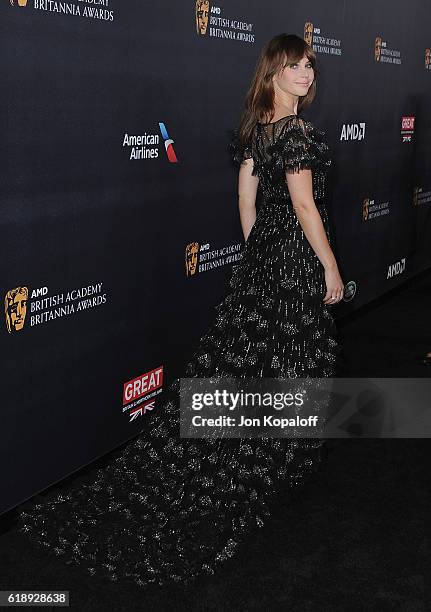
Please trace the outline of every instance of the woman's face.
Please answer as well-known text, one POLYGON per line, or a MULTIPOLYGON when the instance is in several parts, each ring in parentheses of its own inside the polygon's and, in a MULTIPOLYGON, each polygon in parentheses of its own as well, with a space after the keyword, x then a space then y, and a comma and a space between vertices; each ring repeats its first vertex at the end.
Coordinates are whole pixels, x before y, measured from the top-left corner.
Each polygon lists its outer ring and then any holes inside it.
POLYGON ((298 96, 305 96, 314 79, 314 71, 310 62, 305 55, 299 62, 288 64, 283 68, 273 78, 283 92, 298 96))

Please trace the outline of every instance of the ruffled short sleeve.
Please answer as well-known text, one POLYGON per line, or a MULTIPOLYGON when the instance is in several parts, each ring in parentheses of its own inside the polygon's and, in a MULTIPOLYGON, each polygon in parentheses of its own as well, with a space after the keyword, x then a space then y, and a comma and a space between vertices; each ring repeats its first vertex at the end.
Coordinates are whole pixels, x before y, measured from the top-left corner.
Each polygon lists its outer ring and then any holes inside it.
POLYGON ((229 151, 231 156, 231 158, 235 165, 239 165, 245 160, 253 157, 252 146, 252 141, 251 137, 246 144, 241 144, 239 140, 238 133, 238 129, 230 131, 229 151))
POLYGON ((329 154, 329 148, 325 140, 325 132, 318 129, 309 122, 297 117, 292 117, 286 124, 282 132, 275 142, 268 147, 268 152, 272 158, 272 162, 276 170, 280 173, 296 173, 304 169, 316 170, 326 168, 332 163, 329 154))

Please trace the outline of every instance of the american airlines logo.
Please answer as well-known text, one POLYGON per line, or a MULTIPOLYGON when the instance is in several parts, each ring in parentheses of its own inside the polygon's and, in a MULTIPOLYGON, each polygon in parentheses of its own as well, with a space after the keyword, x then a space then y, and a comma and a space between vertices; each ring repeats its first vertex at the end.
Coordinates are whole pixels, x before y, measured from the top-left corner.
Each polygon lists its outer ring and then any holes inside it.
POLYGON ((343 124, 340 137, 340 141, 352 141, 357 140, 359 141, 365 139, 365 122, 360 122, 362 123, 343 124))

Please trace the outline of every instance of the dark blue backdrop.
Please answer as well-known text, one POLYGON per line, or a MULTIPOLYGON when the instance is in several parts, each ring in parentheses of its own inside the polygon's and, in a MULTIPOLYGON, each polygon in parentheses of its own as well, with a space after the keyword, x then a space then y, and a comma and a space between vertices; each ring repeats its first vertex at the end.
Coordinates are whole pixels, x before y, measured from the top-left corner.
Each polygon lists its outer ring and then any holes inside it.
POLYGON ((3 0, 0 10, 2 94, 1 130, 3 137, 1 194, 2 290, 5 301, 5 320, 1 328, 3 380, 0 513, 20 502, 145 429, 147 416, 166 380, 172 379, 214 315, 213 307, 222 299, 229 270, 243 242, 236 201, 236 173, 228 154, 228 132, 238 124, 243 101, 260 49, 269 38, 283 31, 303 36, 308 22, 321 73, 316 101, 304 116, 326 132, 334 155, 329 200, 337 259, 348 290, 345 301, 333 311, 339 315, 355 310, 430 265, 430 95, 431 71, 424 60, 431 43, 427 7, 419 0, 409 2, 336 1, 329 4, 312 0, 305 9, 277 0, 264 3, 252 0, 171 3, 107 0, 98 4, 75 0, 64 2, 3 0), (209 17, 198 32, 196 9, 209 17), (186 254, 197 267, 186 268, 186 254))

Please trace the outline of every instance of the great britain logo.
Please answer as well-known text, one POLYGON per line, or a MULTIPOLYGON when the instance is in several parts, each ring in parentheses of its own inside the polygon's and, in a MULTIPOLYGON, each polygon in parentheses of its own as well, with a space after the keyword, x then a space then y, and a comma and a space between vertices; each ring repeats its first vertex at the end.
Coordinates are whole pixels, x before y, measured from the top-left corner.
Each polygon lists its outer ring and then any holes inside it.
POLYGON ((129 422, 133 421, 147 413, 152 411, 155 407, 156 397, 162 392, 163 386, 163 365, 159 366, 136 377, 128 381, 123 384, 122 413, 129 413, 129 422))

